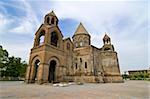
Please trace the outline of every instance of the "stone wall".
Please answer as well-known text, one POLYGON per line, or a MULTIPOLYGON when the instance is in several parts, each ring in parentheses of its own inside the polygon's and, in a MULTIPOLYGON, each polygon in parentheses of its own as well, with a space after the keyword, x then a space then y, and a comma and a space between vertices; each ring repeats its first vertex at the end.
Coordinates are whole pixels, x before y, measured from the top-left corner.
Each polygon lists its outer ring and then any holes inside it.
POLYGON ((122 78, 120 74, 119 64, 118 60, 117 53, 113 51, 101 51, 100 56, 101 54, 101 59, 104 72, 105 80, 105 82, 122 82, 122 78))
POLYGON ((92 55, 92 50, 90 46, 85 47, 79 48, 74 49, 74 74, 77 75, 81 74, 84 75, 93 75, 93 71, 94 73, 93 68, 93 57, 91 57, 92 55), (88 66, 85 66, 86 65, 88 66))

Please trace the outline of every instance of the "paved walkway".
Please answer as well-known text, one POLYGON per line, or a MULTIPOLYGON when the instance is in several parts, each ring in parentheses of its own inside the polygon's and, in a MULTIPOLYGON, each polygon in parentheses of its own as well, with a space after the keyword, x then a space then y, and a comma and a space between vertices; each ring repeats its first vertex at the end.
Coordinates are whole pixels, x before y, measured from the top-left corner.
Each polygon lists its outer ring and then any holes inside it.
POLYGON ((98 84, 93 84, 75 85, 71 85, 67 87, 55 87, 51 85, 44 85, 30 84, 26 84, 22 82, 7 82, 1 81, 0 84, 0 99, 150 99, 150 82, 146 81, 127 81, 124 83, 116 83, 98 84))

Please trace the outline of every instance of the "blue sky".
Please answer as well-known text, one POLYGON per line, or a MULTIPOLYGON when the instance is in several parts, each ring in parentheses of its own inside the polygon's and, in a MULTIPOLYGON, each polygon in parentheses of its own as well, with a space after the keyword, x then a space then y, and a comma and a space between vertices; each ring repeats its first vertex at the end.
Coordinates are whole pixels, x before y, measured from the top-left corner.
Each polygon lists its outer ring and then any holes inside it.
POLYGON ((150 42, 149 37, 150 37, 148 33, 150 29, 148 22, 150 17, 148 11, 148 4, 150 4, 147 0, 87 0, 75 0, 71 1, 67 0, 54 0, 56 1, 48 0, 1 0, 0 3, 0 45, 7 49, 11 56, 12 55, 17 56, 22 58, 28 62, 29 54, 31 49, 33 45, 34 35, 36 31, 42 23, 45 15, 53 10, 59 19, 59 26, 65 38, 66 37, 72 37, 73 33, 81 21, 91 36, 92 44, 93 45, 99 48, 103 46, 102 39, 106 31, 111 38, 112 43, 115 47, 115 49, 118 53, 120 68, 122 72, 127 70, 140 69, 147 69, 150 65, 150 60, 148 57, 150 53, 148 53, 148 49, 150 48, 150 44, 147 42, 150 42))

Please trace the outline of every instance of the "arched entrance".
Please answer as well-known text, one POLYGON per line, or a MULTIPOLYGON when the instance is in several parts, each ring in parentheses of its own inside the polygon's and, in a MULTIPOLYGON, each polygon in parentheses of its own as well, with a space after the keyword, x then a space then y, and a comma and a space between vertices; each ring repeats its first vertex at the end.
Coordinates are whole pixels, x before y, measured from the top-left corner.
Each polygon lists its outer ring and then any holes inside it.
POLYGON ((37 80, 37 76, 38 68, 40 63, 41 62, 37 59, 34 64, 34 71, 33 80, 36 81, 37 80))
POLYGON ((56 66, 56 62, 57 61, 54 60, 50 61, 49 70, 49 77, 48 78, 49 82, 54 82, 55 80, 55 74, 56 66))

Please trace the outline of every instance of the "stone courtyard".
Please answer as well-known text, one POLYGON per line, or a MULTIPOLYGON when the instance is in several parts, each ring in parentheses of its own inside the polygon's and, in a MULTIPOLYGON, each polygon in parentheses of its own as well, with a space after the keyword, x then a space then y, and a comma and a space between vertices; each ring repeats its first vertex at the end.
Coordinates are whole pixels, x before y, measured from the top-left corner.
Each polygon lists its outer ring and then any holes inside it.
POLYGON ((125 83, 99 83, 95 84, 91 83, 90 84, 86 83, 87 84, 79 85, 75 84, 64 87, 53 86, 52 84, 43 85, 33 84, 25 84, 24 82, 20 81, 15 81, 9 82, 5 81, 1 81, 0 84, 0 99, 150 99, 150 82, 146 81, 125 81, 125 83))

